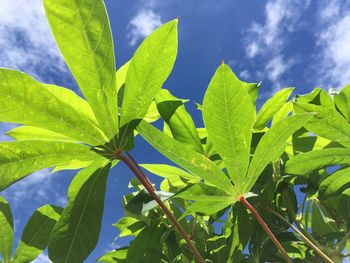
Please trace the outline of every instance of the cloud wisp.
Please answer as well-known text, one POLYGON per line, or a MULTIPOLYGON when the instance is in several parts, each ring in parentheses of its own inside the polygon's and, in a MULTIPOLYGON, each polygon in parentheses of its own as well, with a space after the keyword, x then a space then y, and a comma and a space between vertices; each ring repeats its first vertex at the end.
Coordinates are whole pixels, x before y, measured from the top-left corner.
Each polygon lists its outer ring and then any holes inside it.
POLYGON ((45 15, 44 9, 41 0, 2 0, 0 4, 0 67, 6 67, 24 71, 31 74, 40 79, 50 80, 50 74, 65 73, 67 69, 50 31, 45 15))
POLYGON ((136 43, 144 38, 154 31, 154 30, 162 24, 160 15, 155 13, 153 10, 149 9, 142 9, 138 11, 138 12, 130 21, 128 25, 129 33, 128 32, 129 45, 132 46, 136 45, 136 43))

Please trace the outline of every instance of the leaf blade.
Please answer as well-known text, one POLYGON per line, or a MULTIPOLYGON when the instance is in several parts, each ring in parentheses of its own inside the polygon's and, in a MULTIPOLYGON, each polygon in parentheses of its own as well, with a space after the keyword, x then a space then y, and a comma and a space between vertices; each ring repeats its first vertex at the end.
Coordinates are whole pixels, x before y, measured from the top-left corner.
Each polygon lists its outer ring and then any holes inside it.
POLYGON ((54 262, 76 263, 81 262, 87 257, 96 246, 100 230, 103 211, 104 200, 104 196, 106 188, 106 183, 110 165, 105 162, 97 162, 79 172, 74 178, 68 190, 68 202, 67 206, 64 210, 60 219, 53 229, 49 243, 49 258, 54 262), (82 240, 85 240, 83 247, 82 240))
POLYGON ((101 159, 102 158, 87 147, 82 145, 65 142, 35 141, 22 141, 18 142, 0 142, 0 191, 4 189, 33 172, 46 168, 67 163, 73 160, 81 161, 101 159))
POLYGON ((250 146, 252 135, 252 130, 254 119, 254 110, 251 99, 246 89, 228 66, 222 63, 215 73, 209 85, 204 97, 202 110, 204 123, 208 133, 208 137, 215 147, 224 161, 229 174, 234 183, 240 188, 245 177, 249 161, 250 146))
POLYGON ((226 176, 216 165, 207 158, 166 135, 151 125, 144 121, 141 121, 137 128, 142 137, 147 141, 161 153, 175 163, 192 173, 200 177, 209 183, 216 186, 221 189, 230 194, 235 193, 235 189, 228 178, 226 176))
POLYGON ((121 112, 121 127, 134 120, 143 119, 153 99, 164 83, 171 71, 173 67, 177 53, 177 26, 178 20, 176 19, 165 24, 148 36, 136 51, 130 63, 127 74, 121 112))
POLYGON ((103 0, 86 1, 78 0, 71 1, 65 0, 59 2, 52 0, 44 0, 44 6, 51 30, 56 40, 58 46, 66 62, 77 82, 82 92, 94 111, 99 124, 109 139, 112 139, 118 132, 116 77, 115 72, 116 71, 114 52, 114 46, 108 17, 103 0))
POLYGON ((283 152, 285 148, 285 143, 288 138, 296 131, 301 128, 304 124, 308 122, 312 116, 312 114, 301 114, 297 115, 294 115, 281 120, 271 127, 264 135, 261 139, 256 149, 248 169, 245 186, 243 194, 250 191, 254 184, 258 178, 270 161, 273 161, 279 157, 283 152))
POLYGON ((7 201, 1 196, 0 197, 0 236, 1 240, 0 245, 0 253, 2 256, 5 262, 10 262, 12 254, 12 249, 14 240, 13 219, 11 210, 9 205, 7 201))

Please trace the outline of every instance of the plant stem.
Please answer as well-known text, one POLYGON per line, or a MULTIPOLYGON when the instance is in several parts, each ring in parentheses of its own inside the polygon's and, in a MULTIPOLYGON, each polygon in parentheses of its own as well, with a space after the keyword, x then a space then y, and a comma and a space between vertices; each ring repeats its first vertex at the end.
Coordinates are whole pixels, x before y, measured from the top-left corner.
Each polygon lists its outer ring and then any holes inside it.
POLYGON ((259 214, 251 204, 247 201, 243 195, 240 195, 239 197, 239 201, 249 210, 268 235, 279 250, 283 255, 288 263, 292 263, 292 261, 289 257, 287 253, 281 244, 269 228, 265 222, 261 217, 259 214))
POLYGON ((140 167, 135 159, 131 154, 127 153, 126 153, 129 158, 137 168, 141 174, 143 178, 147 181, 148 185, 154 190, 152 191, 156 191, 156 190, 153 185, 150 181, 149 179, 144 173, 140 167))
POLYGON ((121 153, 120 151, 116 151, 115 156, 124 162, 130 169, 146 189, 152 197, 158 204, 164 212, 170 221, 171 221, 178 231, 178 232, 185 240, 192 251, 198 263, 204 263, 204 260, 199 252, 185 231, 177 220, 172 213, 158 196, 154 190, 153 185, 150 184, 148 179, 149 178, 145 179, 146 176, 141 172, 140 173, 140 168, 136 168, 139 166, 135 165, 133 161, 132 161, 121 153))
POLYGON ((280 219, 296 232, 305 242, 307 244, 321 257, 326 261, 324 262, 333 263, 335 262, 333 261, 325 254, 313 243, 297 228, 281 215, 269 207, 264 207, 265 209, 280 219))

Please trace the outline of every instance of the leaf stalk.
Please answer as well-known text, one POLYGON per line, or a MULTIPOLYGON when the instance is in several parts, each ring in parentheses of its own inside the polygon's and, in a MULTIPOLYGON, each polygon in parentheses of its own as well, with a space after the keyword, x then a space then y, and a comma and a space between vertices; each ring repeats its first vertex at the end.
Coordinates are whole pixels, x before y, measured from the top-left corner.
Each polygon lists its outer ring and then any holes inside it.
MULTIPOLYGON (((185 240, 187 244, 193 253, 198 263, 205 263, 205 262, 198 250, 192 241, 183 228, 172 213, 156 193, 153 186, 149 180, 138 165, 134 158, 131 159, 124 155, 120 151, 116 150, 114 156, 123 161, 130 169, 142 184, 151 196, 158 204, 163 211, 176 228, 178 232, 185 240)), ((128 156, 132 156, 129 153, 128 156)))

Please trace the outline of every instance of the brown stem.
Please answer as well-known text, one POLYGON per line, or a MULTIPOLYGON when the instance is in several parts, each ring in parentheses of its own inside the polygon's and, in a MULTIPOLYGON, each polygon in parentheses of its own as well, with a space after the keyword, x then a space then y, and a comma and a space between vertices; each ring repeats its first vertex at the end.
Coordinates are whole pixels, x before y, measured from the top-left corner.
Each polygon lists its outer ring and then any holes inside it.
POLYGON ((150 181, 149 179, 144 173, 140 167, 137 162, 131 154, 127 153, 126 153, 129 158, 137 168, 142 176, 146 181, 148 184, 153 190, 153 191, 157 191, 156 190, 153 185, 150 181))
POLYGON ((144 177, 146 175, 142 175, 142 173, 133 162, 125 156, 119 151, 115 151, 115 156, 124 162, 132 171, 138 179, 143 185, 152 197, 158 204, 164 212, 168 218, 173 224, 175 226, 179 233, 185 240, 192 251, 197 260, 198 263, 205 263, 201 255, 187 234, 180 224, 177 220, 172 213, 158 196, 153 189, 153 185, 152 187, 144 177))
POLYGON ((268 235, 283 255, 288 263, 292 263, 292 261, 289 257, 287 253, 281 244, 269 228, 265 222, 260 216, 253 206, 247 201, 243 195, 239 195, 239 200, 252 214, 268 235))
POLYGON ((284 222, 298 234, 304 241, 307 244, 321 257, 326 261, 324 262, 333 263, 335 262, 333 261, 325 254, 313 243, 297 228, 281 215, 269 207, 264 207, 265 209, 280 219, 284 222))

